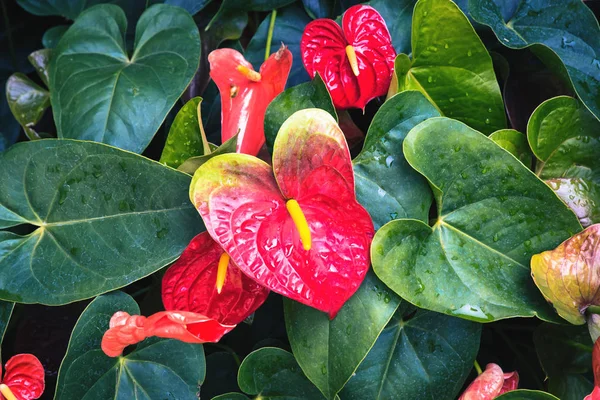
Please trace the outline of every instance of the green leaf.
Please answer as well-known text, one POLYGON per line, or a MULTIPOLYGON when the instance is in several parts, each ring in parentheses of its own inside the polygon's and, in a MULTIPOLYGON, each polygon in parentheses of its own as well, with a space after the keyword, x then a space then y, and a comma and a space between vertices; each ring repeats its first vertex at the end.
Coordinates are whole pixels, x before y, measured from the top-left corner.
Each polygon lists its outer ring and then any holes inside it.
POLYGON ((144 150, 164 120, 169 111, 188 85, 198 68, 200 52, 200 40, 198 30, 193 20, 185 10, 174 6, 162 5, 151 6, 141 17, 136 28, 135 49, 131 58, 127 55, 123 38, 127 24, 124 12, 115 5, 98 5, 84 12, 67 31, 55 49, 51 62, 50 89, 55 120, 59 137, 92 140, 109 144, 138 153, 144 150))
POLYGON ((412 128, 428 118, 440 116, 438 112, 419 91, 407 91, 395 95, 383 104, 374 117, 369 128, 362 151, 353 161, 356 183, 356 191, 358 200, 368 211, 377 229, 389 221, 398 218, 413 218, 427 221, 432 199, 431 191, 424 178, 413 170, 406 161, 402 149, 402 144, 407 134, 412 128))
POLYGON ((47 30, 44 34, 42 38, 42 43, 44 47, 48 49, 52 49, 56 47, 58 43, 69 27, 68 25, 59 25, 51 28, 47 30))
MULTIPOLYGON (((10 320, 14 307, 14 303, 4 301, 0 301, 0 345, 2 344, 4 336, 8 327, 10 320)), ((1 363, 1 357, 0 360, 1 363)))
POLYGON ((52 53, 51 49, 43 49, 32 52, 28 57, 29 62, 33 65, 38 75, 45 85, 48 86, 49 75, 48 70, 48 66, 50 61, 51 53, 52 53))
MULTIPOLYGON (((198 168, 206 162, 212 158, 218 155, 229 153, 236 153, 237 137, 237 133, 220 146, 212 150, 210 154, 199 156, 189 158, 178 167, 178 171, 179 170, 188 174, 193 175, 198 168)), ((213 146, 212 144, 209 145, 213 146)))
POLYGON ((376 274, 399 295, 416 306, 447 314, 483 322, 519 316, 538 316, 543 319, 556 320, 557 316, 541 295, 530 277, 529 261, 532 255, 554 247, 581 229, 576 217, 543 182, 510 154, 485 136, 461 123, 447 118, 432 118, 413 128, 404 141, 404 153, 409 164, 427 178, 434 192, 438 215, 433 228, 420 221, 408 219, 392 221, 381 228, 376 234, 371 247, 371 258, 376 274))
MULTIPOLYGON (((257 395, 256 399, 266 400, 275 399, 287 400, 298 399, 312 400, 324 398, 303 374, 292 354, 279 348, 266 347, 255 351, 248 355, 241 364, 238 375, 238 385, 246 394, 257 395)), ((238 399, 242 397, 237 396, 224 398, 238 399)))
POLYGON ((317 74, 313 80, 296 86, 291 87, 280 94, 271 102, 267 108, 265 115, 264 128, 267 146, 271 154, 274 142, 280 127, 287 118, 297 111, 308 108, 320 108, 329 112, 338 121, 337 114, 328 91, 321 77, 317 74))
POLYGON ((593 344, 586 326, 568 326, 543 323, 536 330, 533 335, 536 350, 540 363, 548 378, 548 390, 562 400, 580 400, 592 392, 594 386, 592 375, 592 348, 593 344))
MULTIPOLYGON (((309 80, 309 77, 304 67, 300 51, 300 43, 305 26, 312 20, 298 3, 279 10, 276 17, 270 49, 270 54, 276 52, 280 47, 282 43, 286 45, 292 54, 294 61, 291 68, 286 87, 290 88, 309 80)), ((258 28, 247 47, 244 55, 247 60, 258 70, 265 59, 265 51, 270 21, 270 15, 267 15, 258 28)), ((240 3, 238 0, 233 0, 240 3)))
POLYGON ((6 84, 6 95, 11 112, 15 118, 23 128, 27 136, 31 140, 39 139, 42 137, 33 129, 42 117, 45 111, 50 105, 50 93, 32 81, 25 75, 21 73, 16 73, 10 76, 6 84))
POLYGON ((176 6, 183 8, 187 11, 192 15, 194 15, 200 11, 209 4, 213 0, 167 0, 163 3, 176 6))
POLYGON ((168 393, 173 399, 197 399, 198 386, 203 382, 205 373, 204 351, 201 345, 184 343, 176 340, 148 339, 138 344, 136 349, 126 356, 111 358, 105 355, 100 348, 102 336, 109 327, 109 319, 116 311, 125 311, 131 314, 139 314, 139 309, 133 298, 121 292, 115 292, 97 298, 87 307, 80 317, 72 333, 66 354, 60 368, 55 396, 55 400, 87 400, 112 398, 117 399, 162 399, 168 393))
POLYGON ((312 19, 323 18, 330 18, 334 17, 334 12, 335 0, 302 0, 303 5, 306 11, 312 19))
POLYGON ((386 23, 392 39, 392 43, 397 53, 410 53, 411 49, 411 29, 413 10, 417 0, 372 0, 369 4, 380 13, 386 23))
POLYGON ((380 336, 366 358, 361 364, 355 374, 344 388, 340 396, 345 400, 382 399, 455 399, 470 371, 478 351, 481 333, 481 325, 461 319, 447 316, 429 311, 419 310, 413 317, 406 320, 397 312, 380 336))
POLYGON ((399 91, 412 89, 421 91, 440 111, 444 115, 461 121, 486 134, 507 127, 503 102, 494 71, 490 55, 466 17, 458 7, 449 0, 419 0, 415 6, 412 23, 412 63, 405 54, 400 54, 396 64, 396 73, 399 91))
POLYGON ((291 347, 298 363, 306 375, 328 399, 333 399, 351 377, 367 354, 398 306, 400 300, 370 271, 356 293, 347 301, 333 320, 329 320, 327 315, 317 310, 284 298, 284 308, 287 332, 291 347))
POLYGON ((116 5, 125 10, 130 19, 135 21, 139 15, 141 10, 145 8, 149 0, 17 0, 18 4, 27 11, 33 14, 41 16, 62 16, 73 21, 80 16, 82 12, 98 4, 111 3, 116 5))
POLYGON ((548 393, 541 391, 521 389, 519 390, 511 391, 504 394, 500 396, 496 397, 496 400, 561 400, 556 397, 548 393))
POLYGON ((204 143, 206 139, 202 134, 199 116, 198 107, 202 101, 202 97, 195 97, 188 101, 180 110, 177 114, 170 128, 166 143, 161 156, 159 162, 174 168, 178 168, 184 161, 191 157, 204 155, 204 143))
POLYGON ((0 194, 0 229, 23 224, 33 224, 37 229, 27 236, 20 236, 8 231, 0 231, 0 299, 17 302, 59 305, 91 297, 126 285, 156 271, 176 259, 194 236, 202 229, 202 222, 188 198, 189 176, 137 155, 101 144, 68 140, 41 140, 16 144, 0 155, 0 174, 3 178, 0 194))
POLYGON ((232 393, 223 394, 212 398, 212 400, 246 400, 250 399, 246 395, 239 393, 232 392, 232 393))
POLYGON ((546 182, 555 192, 573 211, 579 219, 583 227, 587 227, 595 223, 600 222, 600 185, 583 178, 558 178, 546 180, 546 182))
POLYGON ((503 18, 497 5, 491 0, 469 0, 470 15, 478 22, 490 26, 501 43, 510 48, 520 49, 528 47, 552 69, 570 82, 582 101, 596 117, 600 117, 600 27, 592 11, 581 0, 566 0, 562 1, 546 0, 521 0, 514 13, 508 18, 503 18))
POLYGON ((493 133, 489 136, 493 141, 513 155, 526 166, 531 166, 532 154, 526 136, 520 132, 513 129, 503 129, 493 133))

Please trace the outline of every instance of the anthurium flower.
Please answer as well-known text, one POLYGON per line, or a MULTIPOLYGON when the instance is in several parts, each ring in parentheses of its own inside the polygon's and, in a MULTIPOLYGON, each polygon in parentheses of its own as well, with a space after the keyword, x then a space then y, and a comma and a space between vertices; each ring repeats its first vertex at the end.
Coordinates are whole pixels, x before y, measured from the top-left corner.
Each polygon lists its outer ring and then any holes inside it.
POLYGON ((305 109, 295 113, 282 125, 274 143, 273 154, 273 167, 255 157, 242 154, 226 154, 214 157, 199 168, 194 175, 190 189, 190 198, 199 211, 211 236, 221 245, 240 269, 247 275, 273 291, 328 313, 332 319, 344 303, 356 290, 364 278, 369 266, 369 248, 374 232, 373 224, 367 212, 356 200, 354 189, 354 177, 350 155, 343 133, 329 113, 318 109, 305 109))
POLYGON ((29 400, 38 399, 43 393, 45 386, 45 375, 43 367, 38 358, 30 354, 19 354, 10 358, 5 365, 5 372, 0 385, 0 399, 13 400, 29 400))
POLYGON ((221 102, 222 141, 223 143, 238 133, 236 152, 241 153, 256 155, 265 143, 264 130, 264 117, 268 104, 279 94, 284 90, 292 63, 292 54, 283 44, 280 49, 269 57, 262 65, 259 72, 255 71, 250 63, 237 50, 226 48, 212 51, 207 58, 210 64, 210 75, 220 90, 221 102))
POLYGON ((150 336, 176 339, 190 343, 216 342, 257 309, 267 298, 269 291, 246 276, 229 260, 229 255, 205 232, 195 236, 176 263, 171 266, 163 278, 162 293, 163 303, 167 311, 160 312, 148 317, 119 312, 114 314, 110 322, 110 328, 104 335, 101 346, 106 355, 113 357, 120 355, 125 347, 139 342, 150 336))
POLYGON ((594 346, 592 354, 592 361, 594 377, 594 388, 591 394, 585 397, 584 400, 600 400, 600 341, 596 339, 594 346))
POLYGON ((491 400, 507 392, 518 389, 519 376, 517 372, 504 373, 502 369, 497 364, 491 363, 486 366, 485 371, 478 376, 467 388, 459 398, 459 400, 491 400))
POLYGON ((329 89, 335 108, 363 108, 371 99, 386 94, 392 78, 396 53, 392 45, 390 35, 384 20, 374 8, 366 5, 357 5, 350 8, 344 13, 342 21, 343 30, 335 21, 328 19, 318 19, 311 22, 305 27, 301 41, 301 50, 302 60, 309 75, 312 79, 318 71, 329 89))
POLYGON ((544 296, 554 307, 560 316, 573 324, 585 324, 585 310, 591 305, 600 305, 600 223, 591 226, 562 243, 555 249, 532 256, 531 265, 533 279, 544 296))

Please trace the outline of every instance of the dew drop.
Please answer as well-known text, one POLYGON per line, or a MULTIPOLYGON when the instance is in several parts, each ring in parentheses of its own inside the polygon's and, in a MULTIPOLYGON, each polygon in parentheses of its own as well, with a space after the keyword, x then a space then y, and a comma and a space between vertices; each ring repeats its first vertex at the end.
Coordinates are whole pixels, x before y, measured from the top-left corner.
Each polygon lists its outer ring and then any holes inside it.
POLYGON ((490 120, 488 117, 485 121, 485 124, 488 125, 489 125, 491 121, 490 120))
POLYGON ((472 52, 470 49, 467 53, 467 54, 470 58, 472 56, 472 52))
POLYGON ((452 104, 455 100, 455 99, 451 97, 449 100, 452 104))
POLYGON ((433 77, 431 76, 429 76, 427 80, 430 84, 431 83, 433 82, 433 77))

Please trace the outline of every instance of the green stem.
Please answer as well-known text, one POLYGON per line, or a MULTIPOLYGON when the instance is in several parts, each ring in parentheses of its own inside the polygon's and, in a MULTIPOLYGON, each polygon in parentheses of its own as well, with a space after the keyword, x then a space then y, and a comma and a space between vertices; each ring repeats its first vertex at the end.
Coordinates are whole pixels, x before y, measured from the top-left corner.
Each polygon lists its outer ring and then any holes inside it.
POLYGON ((586 312, 586 313, 591 314, 600 314, 600 306, 595 305, 591 305, 587 307, 586 312))
POLYGON ((266 44, 265 53, 265 61, 269 58, 270 54, 271 45, 273 34, 275 22, 276 21, 277 11, 275 8, 272 12, 270 21, 269 26, 266 44))
POLYGON ((474 360, 474 367, 478 375, 481 375, 483 371, 482 370, 482 369, 477 360, 474 360))

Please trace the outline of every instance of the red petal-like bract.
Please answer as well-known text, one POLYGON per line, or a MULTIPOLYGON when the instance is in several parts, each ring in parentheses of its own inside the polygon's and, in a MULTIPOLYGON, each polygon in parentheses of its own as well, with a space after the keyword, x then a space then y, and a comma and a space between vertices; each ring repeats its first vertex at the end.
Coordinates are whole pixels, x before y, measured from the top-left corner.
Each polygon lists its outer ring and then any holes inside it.
MULTIPOLYGON (((45 375, 43 367, 38 358, 30 354, 18 354, 9 359, 5 366, 5 372, 2 383, 8 386, 14 395, 20 400, 29 400, 38 399, 43 393, 45 386, 45 375)), ((5 399, 1 394, 0 399, 5 399)))
POLYGON ((136 315, 132 316, 125 312, 119 311, 114 314, 110 321, 110 329, 106 331, 102 339, 101 347, 106 356, 113 357, 121 355, 125 347, 138 343, 148 337, 154 336, 179 340, 188 343, 195 343, 216 342, 225 334, 232 330, 236 325, 224 325, 203 315, 184 311, 169 311, 159 312, 147 317, 136 315))
POLYGON ((204 315, 226 325, 234 325, 240 323, 258 308, 267 298, 269 290, 248 277, 231 261, 227 271, 225 282, 219 295, 216 287, 218 264, 221 256, 224 252, 220 245, 214 241, 206 231, 195 237, 184 251, 178 261, 171 266, 163 277, 162 286, 162 299, 166 310, 188 311, 204 315))
POLYGON ((307 109, 293 114, 282 126, 275 141, 273 155, 273 171, 269 165, 254 157, 237 154, 228 154, 214 157, 197 170, 191 188, 191 197, 199 211, 211 236, 220 243, 243 272, 270 289, 292 299, 326 312, 333 318, 348 298, 357 290, 370 265, 369 248, 374 232, 372 221, 364 208, 357 203, 354 191, 354 178, 350 156, 343 134, 332 117, 325 110, 307 109), (310 250, 305 250, 297 227, 285 205, 288 199, 296 199, 305 217, 312 237, 310 250))
POLYGON ((486 366, 485 371, 478 376, 467 388, 459 398, 459 400, 492 400, 504 393, 514 390, 518 387, 519 377, 518 373, 516 371, 509 373, 504 373, 500 367, 496 364, 491 363, 486 366))
POLYGON ((594 345, 592 356, 592 361, 595 387, 591 394, 585 397, 584 400, 600 400, 600 339, 597 339, 594 345))
POLYGON ((357 5, 348 9, 344 14, 342 22, 343 29, 331 19, 318 19, 306 25, 301 42, 301 53, 303 62, 309 75, 313 78, 317 72, 322 76, 329 90, 336 108, 363 108, 371 99, 386 94, 392 78, 396 53, 392 45, 390 34, 382 17, 374 8, 364 5, 357 5), (354 48, 359 75, 355 75, 346 52, 348 44, 354 48))
POLYGON ((264 118, 267 106, 279 94, 284 90, 292 63, 292 53, 283 45, 278 51, 270 56, 262 65, 260 69, 260 81, 254 81, 238 69, 249 70, 255 74, 252 66, 238 51, 227 48, 212 51, 208 56, 211 77, 219 88, 221 100, 222 143, 238 133, 236 152, 257 155, 265 142, 264 131, 264 118))

